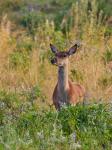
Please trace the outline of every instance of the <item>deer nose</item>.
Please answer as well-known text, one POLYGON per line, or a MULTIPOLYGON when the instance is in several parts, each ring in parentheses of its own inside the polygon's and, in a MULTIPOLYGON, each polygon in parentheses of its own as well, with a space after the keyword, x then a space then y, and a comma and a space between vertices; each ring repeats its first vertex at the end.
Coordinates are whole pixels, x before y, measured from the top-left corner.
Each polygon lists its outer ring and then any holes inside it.
POLYGON ((57 59, 55 58, 53 59, 51 59, 51 63, 54 64, 58 63, 57 62, 57 59))

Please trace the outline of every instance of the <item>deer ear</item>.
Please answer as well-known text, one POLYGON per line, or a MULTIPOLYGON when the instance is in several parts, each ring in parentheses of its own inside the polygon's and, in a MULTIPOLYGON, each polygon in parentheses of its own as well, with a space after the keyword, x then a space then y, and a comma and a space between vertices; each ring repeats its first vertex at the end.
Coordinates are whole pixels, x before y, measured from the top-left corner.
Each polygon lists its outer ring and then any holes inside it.
POLYGON ((67 55, 72 55, 73 54, 78 50, 76 49, 80 46, 77 44, 75 44, 75 45, 71 47, 67 53, 69 54, 67 55))
POLYGON ((50 44, 51 51, 56 54, 58 51, 58 50, 54 45, 50 44))

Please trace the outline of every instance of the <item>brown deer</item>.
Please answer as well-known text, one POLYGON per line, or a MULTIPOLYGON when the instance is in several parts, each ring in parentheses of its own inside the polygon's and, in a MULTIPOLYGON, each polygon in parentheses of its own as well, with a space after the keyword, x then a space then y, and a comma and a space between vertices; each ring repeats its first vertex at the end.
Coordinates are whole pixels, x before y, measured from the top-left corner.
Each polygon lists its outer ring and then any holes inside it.
POLYGON ((61 106, 63 106, 65 104, 71 104, 76 105, 76 103, 77 103, 83 99, 85 94, 85 90, 83 86, 79 84, 76 84, 72 82, 68 79, 68 64, 69 60, 68 59, 70 55, 74 54, 77 50, 77 49, 79 46, 80 45, 76 44, 67 51, 63 52, 59 52, 57 48, 54 45, 50 44, 51 51, 55 54, 55 56, 51 61, 51 63, 56 65, 57 67, 58 65, 58 81, 54 90, 53 95, 53 104, 54 104, 56 109, 59 110, 60 110, 61 106))

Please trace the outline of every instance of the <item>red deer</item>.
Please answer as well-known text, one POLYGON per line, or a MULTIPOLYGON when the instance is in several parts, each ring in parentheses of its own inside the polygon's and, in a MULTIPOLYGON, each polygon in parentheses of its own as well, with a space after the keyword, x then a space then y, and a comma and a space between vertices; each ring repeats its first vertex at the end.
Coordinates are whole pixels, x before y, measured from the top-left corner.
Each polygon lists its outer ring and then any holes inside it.
POLYGON ((53 104, 54 104, 56 109, 59 110, 60 110, 60 109, 64 104, 69 105, 67 104, 71 104, 75 105, 84 98, 85 93, 85 89, 82 85, 78 84, 76 84, 72 82, 68 79, 68 62, 69 62, 68 58, 78 50, 76 49, 80 46, 77 44, 76 44, 67 51, 63 52, 59 52, 57 48, 54 45, 50 44, 51 51, 53 52, 55 56, 51 61, 51 63, 56 65, 57 67, 58 65, 58 80, 55 88, 53 94, 53 104))

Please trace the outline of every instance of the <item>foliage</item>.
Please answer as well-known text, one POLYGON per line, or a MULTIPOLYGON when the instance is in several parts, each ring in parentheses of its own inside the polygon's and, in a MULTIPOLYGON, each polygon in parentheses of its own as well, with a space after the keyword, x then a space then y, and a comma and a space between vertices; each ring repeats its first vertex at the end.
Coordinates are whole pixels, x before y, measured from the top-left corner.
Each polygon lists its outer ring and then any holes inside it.
POLYGON ((22 149, 61 149, 82 149, 87 150, 92 149, 99 150, 103 148, 104 147, 108 150, 112 148, 111 142, 112 138, 112 120, 111 105, 102 104, 102 103, 100 104, 82 105, 80 104, 75 107, 74 106, 64 107, 60 112, 56 112, 51 109, 51 110, 44 111, 46 110, 36 110, 33 106, 24 110, 23 108, 21 112, 16 118, 9 116, 11 115, 4 114, 2 118, 2 123, 0 127, 1 128, 0 133, 1 131, 1 147, 3 147, 3 149, 17 149, 15 148, 22 149))
POLYGON ((44 20, 45 20, 44 14, 42 13, 36 13, 32 11, 28 10, 24 10, 23 13, 24 14, 22 18, 21 19, 20 24, 26 28, 27 28, 29 34, 33 35, 34 37, 37 28, 40 22, 42 25, 43 21, 44 20))
POLYGON ((107 0, 100 0, 99 3, 99 8, 102 9, 103 9, 104 13, 105 11, 107 15, 111 16, 112 15, 112 11, 110 11, 111 9, 111 4, 112 4, 111 0, 105 1, 107 0), (105 4, 107 4, 106 6, 105 8, 105 4))

